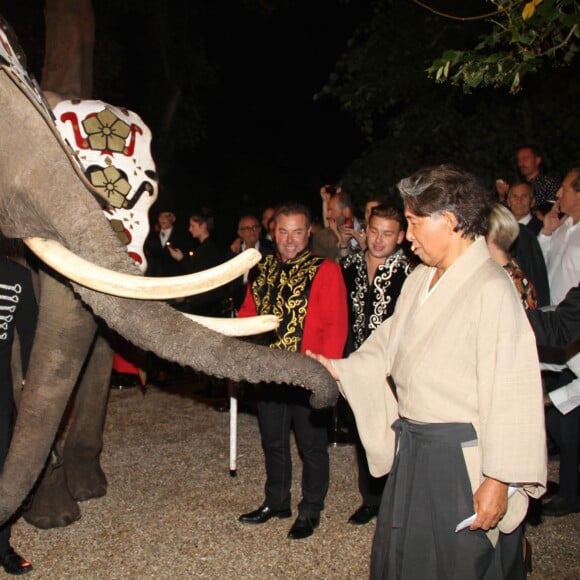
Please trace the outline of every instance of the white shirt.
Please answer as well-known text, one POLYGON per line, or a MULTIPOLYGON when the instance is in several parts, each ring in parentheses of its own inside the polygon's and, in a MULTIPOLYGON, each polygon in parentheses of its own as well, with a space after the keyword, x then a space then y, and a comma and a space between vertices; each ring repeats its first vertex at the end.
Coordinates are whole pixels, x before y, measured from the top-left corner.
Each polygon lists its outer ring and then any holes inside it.
POLYGON ((578 378, 568 384, 549 393, 549 396, 554 405, 562 414, 566 414, 578 407, 580 404, 580 379, 578 378))
POLYGON ((530 222, 532 218, 532 214, 530 213, 527 214, 527 215, 518 220, 518 224, 519 223, 523 225, 527 225, 530 222))
MULTIPOLYGON (((580 278, 580 222, 573 224, 573 217, 568 217, 549 237, 540 232, 538 240, 546 261, 552 304, 558 304, 563 300, 570 289, 578 285, 580 278)), ((580 378, 554 391, 549 395, 555 406, 564 414, 574 409, 580 402, 580 378)), ((575 355, 567 361, 566 365, 578 378, 580 375, 580 353, 575 355)), ((565 368, 557 365, 542 365, 543 369, 555 370, 565 368)))
POLYGON ((160 230, 159 234, 159 238, 162 246, 164 246, 169 239, 171 235, 172 231, 172 227, 169 228, 160 230))
POLYGON ((550 237, 540 233, 537 238, 543 252, 547 267, 551 299, 551 304, 558 304, 563 300, 570 289, 578 285, 580 278, 580 222, 573 224, 572 217, 568 217, 554 232, 550 237))
MULTIPOLYGON (((243 283, 246 284, 248 280, 250 270, 248 270, 244 272, 243 277, 243 283)), ((247 248, 245 242, 242 242, 240 248, 240 253, 246 250, 247 248)), ((254 248, 259 251, 260 251, 260 243, 259 239, 254 247, 254 248)))
MULTIPOLYGON (((359 231, 362 229, 362 225, 360 221, 355 217, 353 217, 353 228, 355 231, 359 231)), ((350 240, 350 244, 352 249, 355 250, 360 247, 357 240, 353 237, 350 240)))

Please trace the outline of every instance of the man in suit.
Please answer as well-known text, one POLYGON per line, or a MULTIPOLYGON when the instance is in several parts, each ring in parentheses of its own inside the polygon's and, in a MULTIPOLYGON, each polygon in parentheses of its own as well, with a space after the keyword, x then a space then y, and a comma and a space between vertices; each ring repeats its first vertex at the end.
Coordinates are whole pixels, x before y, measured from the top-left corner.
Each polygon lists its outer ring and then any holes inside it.
POLYGON ((534 197, 531 185, 526 182, 520 182, 511 186, 508 192, 507 199, 507 205, 514 215, 518 223, 526 226, 537 236, 543 225, 541 221, 536 216, 531 213, 534 206, 534 197))
POLYGON ((548 311, 536 310, 530 310, 527 314, 535 334, 538 345, 543 345, 555 347, 566 347, 572 342, 580 340, 580 284, 569 291, 563 301, 559 303, 555 310, 548 311))
POLYGON ((175 225, 176 219, 175 213, 167 207, 162 207, 157 216, 156 221, 145 241, 144 246, 144 252, 148 261, 147 276, 175 276, 183 274, 179 265, 171 256, 168 249, 169 247, 177 249, 185 252, 189 251, 191 245, 184 233, 181 233, 175 225))
MULTIPOLYGON (((246 214, 239 219, 237 231, 238 236, 230 246, 230 253, 232 257, 250 248, 257 249, 264 256, 275 253, 275 247, 272 241, 264 237, 260 237, 261 231, 260 223, 255 215, 246 214)), ((232 282, 230 291, 233 301, 233 307, 236 312, 239 309, 245 297, 248 279, 252 281, 252 274, 256 270, 252 269, 232 282)))
MULTIPOLYGON (((557 193, 557 200, 552 210, 545 216, 543 227, 538 237, 547 265, 552 303, 557 305, 564 300, 570 290, 576 287, 580 278, 580 225, 580 168, 574 168, 569 171, 557 193)), ((580 416, 580 407, 576 407, 565 413, 551 406, 546 413, 546 428, 560 449, 559 491, 550 501, 543 505, 542 514, 557 517, 580 511, 579 476, 580 416)), ((551 390, 572 386, 580 377, 580 350, 577 343, 572 349, 566 352, 566 366, 557 370, 561 370, 558 380, 551 390)))

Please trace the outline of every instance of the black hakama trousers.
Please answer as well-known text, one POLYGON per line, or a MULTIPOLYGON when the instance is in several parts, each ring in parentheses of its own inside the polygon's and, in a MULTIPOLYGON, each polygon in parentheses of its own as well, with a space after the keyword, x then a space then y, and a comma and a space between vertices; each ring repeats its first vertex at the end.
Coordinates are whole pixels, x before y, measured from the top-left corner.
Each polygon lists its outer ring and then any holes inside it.
POLYGON ((483 530, 454 532, 458 523, 473 514, 472 492, 462 448, 477 445, 476 433, 472 425, 463 423, 431 424, 418 424, 401 418, 392 426, 397 433, 398 452, 383 495, 373 544, 371 560, 371 576, 372 580, 387 579, 402 579, 415 580, 524 579, 525 575, 522 547, 522 529, 520 525, 512 534, 501 534, 495 548, 483 530))

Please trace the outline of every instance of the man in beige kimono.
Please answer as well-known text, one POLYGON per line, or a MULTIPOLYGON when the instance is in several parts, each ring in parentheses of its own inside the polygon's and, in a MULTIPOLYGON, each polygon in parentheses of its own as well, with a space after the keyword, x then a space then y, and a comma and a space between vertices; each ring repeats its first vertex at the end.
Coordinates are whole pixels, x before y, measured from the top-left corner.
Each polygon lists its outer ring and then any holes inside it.
POLYGON ((353 409, 372 475, 391 474, 381 503, 370 568, 372 578, 524 578, 521 525, 529 497, 543 494, 546 478, 546 453, 540 373, 533 335, 510 278, 491 259, 483 237, 491 205, 486 192, 472 175, 448 165, 417 172, 399 184, 408 220, 407 236, 415 253, 424 262, 407 278, 393 315, 348 359, 331 360, 309 353, 323 363, 339 383, 339 387, 353 409), (475 512, 468 529, 456 532, 454 527, 475 512))

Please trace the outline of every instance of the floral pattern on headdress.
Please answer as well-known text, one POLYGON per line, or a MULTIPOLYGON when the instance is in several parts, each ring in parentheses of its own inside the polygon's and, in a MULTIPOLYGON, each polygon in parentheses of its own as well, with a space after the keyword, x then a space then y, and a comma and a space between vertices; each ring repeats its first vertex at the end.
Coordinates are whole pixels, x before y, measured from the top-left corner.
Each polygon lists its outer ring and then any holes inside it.
POLYGON ((81 122, 87 134, 90 147, 95 150, 106 150, 114 152, 123 152, 125 145, 125 141, 131 131, 130 126, 109 109, 105 108, 94 116, 89 117, 81 122))

